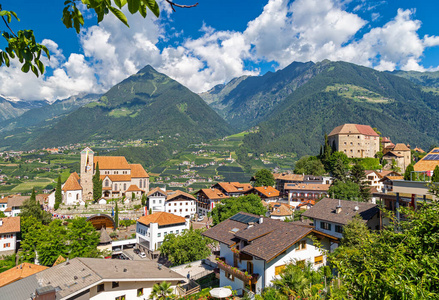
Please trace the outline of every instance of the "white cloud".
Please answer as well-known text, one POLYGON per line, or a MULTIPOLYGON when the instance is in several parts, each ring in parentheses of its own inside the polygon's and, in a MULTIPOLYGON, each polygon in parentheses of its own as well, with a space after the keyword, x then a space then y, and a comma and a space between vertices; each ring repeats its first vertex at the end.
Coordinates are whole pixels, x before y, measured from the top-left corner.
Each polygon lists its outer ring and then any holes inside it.
POLYGON ((83 30, 80 35, 81 53, 71 53, 67 59, 55 41, 47 40, 42 41, 52 52, 52 59, 45 64, 53 70, 53 74, 38 78, 31 74, 22 74, 18 66, 10 68, 0 68, 0 93, 27 99, 51 99, 62 98, 80 92, 102 92, 148 64, 182 83, 195 92, 204 91, 219 83, 224 83, 238 76, 259 74, 258 62, 273 62, 281 69, 293 61, 320 61, 324 59, 348 61, 382 70, 392 70, 396 68, 407 70, 425 70, 421 63, 425 48, 439 46, 439 36, 426 35, 421 39, 417 33, 422 23, 414 18, 414 11, 398 9, 395 17, 381 27, 374 27, 357 15, 357 11, 371 11, 371 21, 382 18, 367 1, 358 1, 358 6, 352 11, 345 10, 351 0, 269 0, 259 16, 249 22, 244 32, 215 30, 209 23, 204 23, 200 29, 202 35, 198 38, 188 38, 177 45, 165 44, 170 38, 184 36, 184 31, 173 29, 171 8, 161 0, 162 16, 159 21, 150 13, 146 19, 127 13, 130 29, 110 15, 98 25, 83 30))

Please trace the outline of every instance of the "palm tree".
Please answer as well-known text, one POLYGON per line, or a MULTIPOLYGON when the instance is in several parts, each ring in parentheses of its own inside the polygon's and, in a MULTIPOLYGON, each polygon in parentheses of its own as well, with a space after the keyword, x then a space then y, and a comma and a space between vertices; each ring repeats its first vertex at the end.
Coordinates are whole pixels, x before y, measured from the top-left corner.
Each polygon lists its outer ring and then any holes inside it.
POLYGON ((149 299, 153 300, 155 299, 162 300, 175 299, 176 295, 173 294, 173 290, 171 287, 171 283, 164 281, 163 283, 157 284, 154 285, 151 293, 149 299))

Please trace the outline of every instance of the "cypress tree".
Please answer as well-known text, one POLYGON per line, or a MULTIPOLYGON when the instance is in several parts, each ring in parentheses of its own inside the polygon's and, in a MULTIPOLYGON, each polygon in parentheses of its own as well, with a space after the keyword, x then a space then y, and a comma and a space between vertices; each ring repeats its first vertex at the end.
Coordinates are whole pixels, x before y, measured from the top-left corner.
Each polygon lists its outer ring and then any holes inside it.
POLYGON ((56 211, 57 210, 62 202, 61 182, 61 177, 59 175, 57 185, 55 193, 55 203, 54 207, 56 211))
POLYGON ((36 202, 36 197, 35 188, 33 188, 32 191, 30 199, 31 201, 36 202))
POLYGON ((95 173, 92 180, 93 186, 93 196, 94 202, 96 202, 101 198, 102 194, 102 181, 100 178, 100 176, 99 163, 96 163, 96 168, 95 173))
POLYGON ((435 182, 439 182, 439 166, 437 165, 434 170, 433 173, 432 180, 430 181, 435 182))
POLYGON ((118 212, 118 204, 116 200, 115 211, 114 219, 115 223, 115 229, 118 228, 119 223, 118 212))
POLYGON ((412 163, 408 165, 405 171, 404 176, 404 180, 405 180, 409 181, 413 179, 414 180, 417 178, 415 177, 411 178, 411 172, 415 171, 414 170, 413 164, 412 163))

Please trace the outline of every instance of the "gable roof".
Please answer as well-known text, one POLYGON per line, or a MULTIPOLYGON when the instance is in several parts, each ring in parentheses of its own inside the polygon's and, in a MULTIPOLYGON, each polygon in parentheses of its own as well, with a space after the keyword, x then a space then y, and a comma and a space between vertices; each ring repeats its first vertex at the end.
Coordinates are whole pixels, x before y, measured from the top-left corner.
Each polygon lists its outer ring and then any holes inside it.
POLYGON ((61 255, 60 254, 54 263, 53 266, 60 264, 66 261, 66 259, 61 255))
POLYGON ((23 263, 21 264, 1 273, 0 280, 0 287, 7 285, 18 280, 22 279, 46 269, 48 269, 48 267, 39 265, 37 265, 30 263, 23 263))
POLYGON ((309 218, 322 220, 340 224, 344 225, 350 222, 354 216, 358 214, 366 221, 370 219, 379 212, 379 208, 376 204, 361 202, 342 200, 335 199, 329 198, 324 198, 318 202, 311 208, 302 214, 304 216, 309 218), (336 207, 340 204, 342 208, 340 213, 336 214, 336 207))
POLYGON ((167 194, 167 192, 163 190, 158 187, 155 188, 151 190, 150 191, 147 195, 149 198, 149 196, 154 194, 154 193, 158 192, 164 195, 165 197, 167 194))
POLYGON ((279 191, 271 186, 265 186, 263 187, 254 187, 254 190, 258 191, 260 193, 267 198, 274 197, 279 197, 280 193, 279 191))
POLYGON ((214 186, 218 185, 228 193, 243 193, 248 191, 252 189, 253 188, 251 185, 251 184, 235 182, 219 182, 214 186))
POLYGON ((378 173, 383 177, 389 175, 399 176, 400 174, 394 171, 390 170, 385 170, 387 171, 382 171, 378 173))
POLYGON ((108 233, 104 227, 102 227, 100 233, 100 237, 99 244, 106 244, 111 242, 112 240, 108 233))
POLYGON ((96 168, 96 164, 99 163, 99 169, 102 170, 119 170, 123 169, 127 170, 131 168, 127 161, 125 157, 121 156, 95 156, 94 159, 94 168, 96 168))
POLYGON ((330 184, 326 184, 308 183, 285 183, 284 188, 286 190, 301 190, 320 191, 325 192, 329 190, 330 184))
POLYGON ((129 175, 100 175, 100 179, 103 180, 107 177, 113 182, 120 182, 127 181, 131 181, 131 176, 129 175))
POLYGON ((278 217, 285 216, 291 216, 293 212, 293 209, 288 205, 281 203, 280 204, 274 205, 273 208, 272 213, 271 211, 270 216, 280 216, 278 217))
POLYGON ((439 158, 432 160, 433 157, 430 157, 435 154, 439 154, 439 151, 439 147, 437 147, 433 149, 414 165, 414 171, 433 171, 438 164, 439 166, 439 158), (434 151, 438 151, 438 152, 436 152, 434 151))
POLYGON ((175 193, 171 194, 171 192, 168 192, 167 199, 165 200, 169 201, 172 200, 181 196, 188 198, 192 200, 196 200, 196 198, 192 195, 187 193, 180 190, 176 190, 175 193))
POLYGON ((142 191, 144 190, 142 190, 136 185, 130 185, 128 189, 127 188, 126 192, 131 192, 142 191))
POLYGON ((209 188, 211 189, 200 189, 196 194, 200 193, 204 193, 207 198, 211 200, 218 200, 228 198, 230 197, 226 195, 223 192, 218 189, 214 188, 209 188))
POLYGON ((273 173, 273 176, 275 180, 295 181, 303 181, 304 179, 304 175, 302 174, 298 174, 280 173, 273 173))
POLYGON ((410 147, 409 149, 404 143, 397 143, 393 149, 393 151, 410 151, 410 147))
POLYGON ((401 154, 399 154, 393 151, 389 151, 384 155, 382 156, 384 157, 388 156, 386 157, 392 156, 399 157, 403 157, 403 155, 401 154))
POLYGON ((378 137, 379 135, 373 130, 371 126, 367 125, 353 124, 344 124, 334 128, 328 136, 338 135, 345 134, 360 134, 368 136, 374 136, 378 137))
POLYGON ((30 196, 26 196, 12 195, 13 196, 8 196, 8 202, 7 206, 8 208, 17 207, 21 207, 26 200, 30 199, 30 196))
POLYGON ((170 213, 164 212, 157 212, 150 215, 140 217, 137 221, 138 222, 148 226, 151 223, 158 223, 159 227, 160 226, 185 223, 185 218, 184 218, 170 213))
POLYGON ((0 218, 1 222, 2 220, 2 224, 0 227, 0 234, 11 233, 21 232, 20 222, 20 217, 18 216, 15 217, 12 217, 0 218))
POLYGON ((71 173, 69 177, 63 186, 62 190, 65 191, 82 190, 82 186, 78 183, 79 178, 78 174, 75 172, 73 173, 71 173))
POLYGON ((131 177, 134 178, 148 178, 149 176, 141 164, 130 164, 131 172, 131 177))

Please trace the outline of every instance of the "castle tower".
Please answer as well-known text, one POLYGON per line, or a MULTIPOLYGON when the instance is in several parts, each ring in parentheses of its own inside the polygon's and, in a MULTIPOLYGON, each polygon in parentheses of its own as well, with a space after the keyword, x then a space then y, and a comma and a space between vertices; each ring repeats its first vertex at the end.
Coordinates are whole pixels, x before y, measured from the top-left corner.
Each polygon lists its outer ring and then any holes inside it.
POLYGON ((94 171, 94 161, 93 163, 94 152, 88 147, 81 151, 81 156, 80 183, 82 187, 82 193, 83 193, 82 197, 84 201, 93 200, 93 180, 92 182, 94 171))

